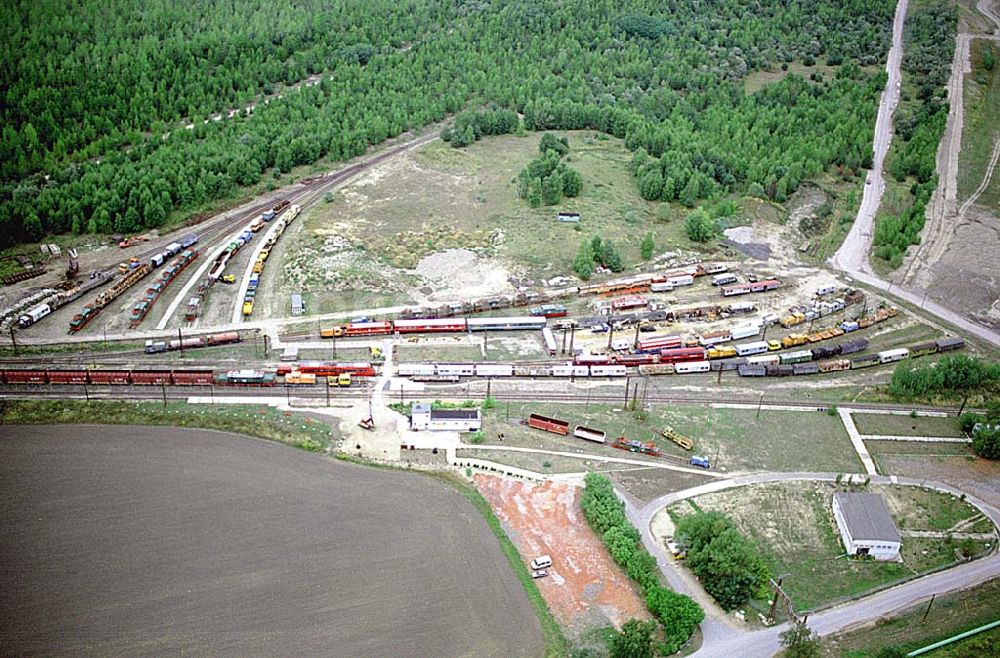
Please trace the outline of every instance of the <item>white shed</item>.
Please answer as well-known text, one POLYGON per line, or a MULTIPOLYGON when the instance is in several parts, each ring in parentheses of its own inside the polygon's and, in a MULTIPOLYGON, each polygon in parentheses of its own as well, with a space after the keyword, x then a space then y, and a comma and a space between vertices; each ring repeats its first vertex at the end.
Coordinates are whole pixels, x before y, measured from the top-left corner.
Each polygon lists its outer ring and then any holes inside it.
POLYGON ((900 557, 901 538, 882 496, 874 494, 852 493, 834 493, 832 509, 839 531, 848 554, 858 556, 870 556, 879 561, 899 561, 900 557))
POLYGON ((480 409, 433 409, 429 403, 411 403, 411 429, 415 431, 423 430, 470 431, 476 431, 481 429, 482 423, 480 409))

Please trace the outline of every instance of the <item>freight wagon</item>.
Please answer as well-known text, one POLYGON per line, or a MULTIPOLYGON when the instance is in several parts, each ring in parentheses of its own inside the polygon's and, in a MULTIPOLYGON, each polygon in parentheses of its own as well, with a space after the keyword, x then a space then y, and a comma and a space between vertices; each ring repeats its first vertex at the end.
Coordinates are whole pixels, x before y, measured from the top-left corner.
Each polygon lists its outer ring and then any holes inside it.
POLYGON ((879 362, 883 364, 901 361, 909 357, 909 350, 905 348, 901 348, 899 349, 887 350, 878 353, 879 362))
POLYGON ((307 361, 299 363, 297 367, 281 365, 277 369, 276 374, 283 376, 295 370, 306 373, 311 373, 319 376, 336 376, 345 372, 357 377, 373 377, 377 375, 371 363, 367 362, 329 362, 307 361))
POLYGON ((700 373, 709 372, 710 368, 710 365, 708 361, 700 361, 696 362, 683 362, 674 364, 675 372, 679 374, 700 373))
POLYGON ((667 336, 660 335, 649 337, 642 337, 637 341, 636 352, 658 352, 664 349, 680 348, 683 344, 683 340, 680 336, 674 335, 667 336))
POLYGON ((557 352, 557 348, 553 333, 551 329, 547 327, 542 327, 542 335, 546 350, 549 356, 555 356, 557 352))
POLYGON ((535 414, 530 414, 528 420, 528 425, 533 428, 565 436, 568 434, 569 428, 568 422, 535 414))
POLYGON ((588 428, 578 424, 574 429, 573 436, 581 439, 602 444, 606 442, 606 431, 588 428))
POLYGON ((659 354, 660 363, 678 363, 696 361, 704 361, 706 357, 706 350, 699 347, 697 348, 682 348, 661 350, 659 354))
POLYGON ((735 345, 736 353, 740 356, 746 356, 768 352, 769 348, 767 341, 758 341, 754 342, 735 345))
POLYGON ((141 385, 151 385, 172 384, 172 372, 168 370, 166 371, 131 371, 130 378, 132 384, 141 385))
MULTIPOLYGON (((396 332, 401 334, 416 333, 432 333, 455 332, 464 332, 466 328, 465 319, 443 318, 441 319, 397 320, 391 324, 396 332)), ((390 323, 379 323, 388 325, 390 323)))

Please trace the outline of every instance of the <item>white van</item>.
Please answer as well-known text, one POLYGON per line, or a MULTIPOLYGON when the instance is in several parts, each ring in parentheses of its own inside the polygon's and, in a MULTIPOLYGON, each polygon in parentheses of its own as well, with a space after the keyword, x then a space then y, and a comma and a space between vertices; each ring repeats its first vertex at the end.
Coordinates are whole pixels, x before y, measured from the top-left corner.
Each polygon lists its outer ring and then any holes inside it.
POLYGON ((548 568, 552 566, 552 558, 548 555, 542 555, 533 559, 530 565, 533 570, 539 570, 548 568))

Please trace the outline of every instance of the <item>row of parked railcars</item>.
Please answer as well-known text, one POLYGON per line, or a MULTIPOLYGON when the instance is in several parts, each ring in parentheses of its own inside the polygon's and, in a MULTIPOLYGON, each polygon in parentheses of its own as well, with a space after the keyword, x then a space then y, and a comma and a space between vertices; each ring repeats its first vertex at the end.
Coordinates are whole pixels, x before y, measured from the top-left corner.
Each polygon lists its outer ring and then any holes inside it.
POLYGON ((495 331, 541 330, 546 326, 546 316, 533 316, 466 318, 445 318, 381 321, 359 321, 321 329, 320 334, 321 338, 355 337, 379 335, 430 333, 449 333, 495 331))

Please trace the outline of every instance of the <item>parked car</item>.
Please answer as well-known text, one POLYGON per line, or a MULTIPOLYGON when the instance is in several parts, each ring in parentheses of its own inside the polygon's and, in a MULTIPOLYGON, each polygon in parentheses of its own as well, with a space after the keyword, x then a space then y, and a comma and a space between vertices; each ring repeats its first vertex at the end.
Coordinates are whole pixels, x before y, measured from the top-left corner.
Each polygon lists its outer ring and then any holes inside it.
POLYGON ((552 558, 548 555, 542 555, 533 559, 530 565, 532 570, 536 571, 546 569, 552 566, 552 558))
POLYGON ((543 569, 539 570, 532 570, 532 579, 545 578, 548 574, 546 570, 543 569))
POLYGON ((675 560, 681 560, 686 557, 686 553, 674 542, 672 537, 668 537, 665 542, 668 550, 671 554, 675 560))

